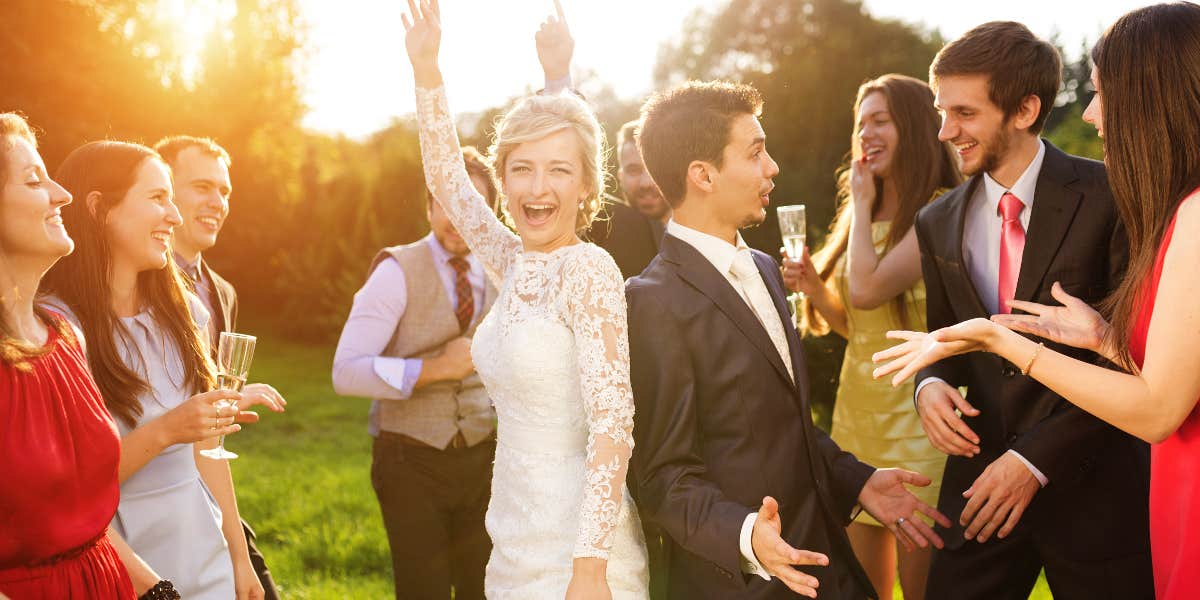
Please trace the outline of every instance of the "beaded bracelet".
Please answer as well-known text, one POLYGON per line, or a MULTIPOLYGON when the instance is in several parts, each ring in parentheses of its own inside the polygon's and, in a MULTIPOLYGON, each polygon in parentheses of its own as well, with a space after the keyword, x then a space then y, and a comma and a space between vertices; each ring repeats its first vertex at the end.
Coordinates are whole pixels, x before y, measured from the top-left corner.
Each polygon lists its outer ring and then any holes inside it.
POLYGON ((171 581, 163 579, 157 582, 154 586, 138 597, 138 600, 180 600, 181 596, 175 589, 171 581))
POLYGON ((1035 348, 1033 353, 1025 367, 1021 372, 1022 376, 1027 376, 1029 373, 1042 348, 1044 348, 1044 343, 1039 343, 1037 347, 1035 348))

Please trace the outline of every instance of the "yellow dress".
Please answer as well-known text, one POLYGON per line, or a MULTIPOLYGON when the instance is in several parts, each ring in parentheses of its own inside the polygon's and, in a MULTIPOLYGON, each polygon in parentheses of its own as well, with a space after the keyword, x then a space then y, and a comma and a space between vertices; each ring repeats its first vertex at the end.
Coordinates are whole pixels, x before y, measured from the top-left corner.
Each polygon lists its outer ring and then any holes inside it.
MULTIPOLYGON (((890 301, 874 309, 860 310, 850 306, 845 254, 835 268, 835 282, 847 314, 849 333, 833 415, 831 436, 841 448, 854 454, 862 461, 879 468, 897 467, 917 472, 932 478, 932 484, 924 488, 910 488, 922 501, 936 508, 946 456, 931 446, 925 434, 913 402, 913 385, 910 381, 893 389, 889 378, 872 379, 872 354, 893 346, 895 342, 884 337, 887 331, 897 329, 926 331, 925 299, 927 294, 922 280, 905 292, 908 323, 902 327, 890 301)), ((872 235, 877 253, 884 249, 891 221, 872 222, 872 235)), ((880 526, 876 519, 862 510, 854 522, 880 526)))

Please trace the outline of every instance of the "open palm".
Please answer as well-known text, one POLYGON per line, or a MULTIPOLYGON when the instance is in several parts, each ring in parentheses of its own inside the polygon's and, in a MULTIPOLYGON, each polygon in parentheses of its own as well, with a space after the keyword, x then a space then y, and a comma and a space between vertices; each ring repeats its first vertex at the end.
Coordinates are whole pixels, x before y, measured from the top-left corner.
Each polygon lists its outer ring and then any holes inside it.
POLYGON ((440 13, 439 5, 437 0, 421 0, 419 8, 416 0, 408 0, 410 14, 403 14, 402 19, 406 34, 405 39, 406 49, 411 62, 415 69, 437 65, 441 34, 440 13))
POLYGON ((997 325, 985 318, 976 318, 929 333, 906 331, 889 331, 886 337, 905 341, 897 345, 874 354, 872 358, 875 363, 885 363, 874 370, 873 377, 877 378, 894 373, 892 384, 896 386, 913 376, 921 369, 952 356, 985 349, 987 340, 994 334, 997 325))
POLYGON ((1035 303, 1015 300, 1010 303, 1015 308, 1031 314, 1024 315, 1004 314, 992 315, 992 321, 1014 331, 1029 333, 1051 341, 1094 351, 1100 351, 1110 326, 1098 312, 1081 300, 1065 292, 1057 281, 1050 290, 1052 295, 1063 306, 1051 306, 1035 303))

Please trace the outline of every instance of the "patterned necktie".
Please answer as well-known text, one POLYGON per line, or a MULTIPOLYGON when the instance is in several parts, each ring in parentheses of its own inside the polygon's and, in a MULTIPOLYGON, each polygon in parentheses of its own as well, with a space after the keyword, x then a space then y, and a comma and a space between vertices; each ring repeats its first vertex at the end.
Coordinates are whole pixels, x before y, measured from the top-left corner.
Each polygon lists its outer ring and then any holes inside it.
POLYGON ((738 250, 730 269, 735 278, 742 286, 751 308, 768 334, 789 374, 794 378, 788 343, 782 321, 760 273, 755 265, 751 252, 747 249, 738 250))
POLYGON ((449 262, 456 272, 455 285, 457 300, 457 306, 455 313, 460 326, 460 331, 465 332, 469 326, 474 315, 474 293, 471 285, 466 275, 469 268, 469 263, 461 257, 451 257, 449 262))
POLYGON ((1000 199, 998 212, 1002 218, 999 263, 998 307, 1000 313, 1011 313, 1010 301, 1014 298, 1025 242, 1025 231, 1019 218, 1024 205, 1022 201, 1012 194, 1006 192, 1000 199))

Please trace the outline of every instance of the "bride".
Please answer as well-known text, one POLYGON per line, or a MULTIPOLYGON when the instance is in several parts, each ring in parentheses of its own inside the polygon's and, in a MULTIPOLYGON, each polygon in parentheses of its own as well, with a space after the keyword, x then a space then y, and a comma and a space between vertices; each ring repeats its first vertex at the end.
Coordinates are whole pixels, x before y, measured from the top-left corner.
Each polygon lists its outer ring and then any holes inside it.
POLYGON ((501 291, 493 309, 478 328, 472 348, 474 364, 497 408, 498 442, 486 528, 494 543, 484 579, 488 598, 647 598, 646 552, 637 513, 624 483, 631 454, 634 405, 630 386, 626 310, 622 277, 607 252, 578 238, 599 211, 604 179, 602 131, 585 102, 568 94, 525 98, 499 121, 491 152, 509 215, 519 235, 506 228, 475 190, 465 169, 438 64, 441 17, 437 0, 409 1, 411 20, 405 14, 406 48, 414 70, 421 148, 428 187, 501 291))

